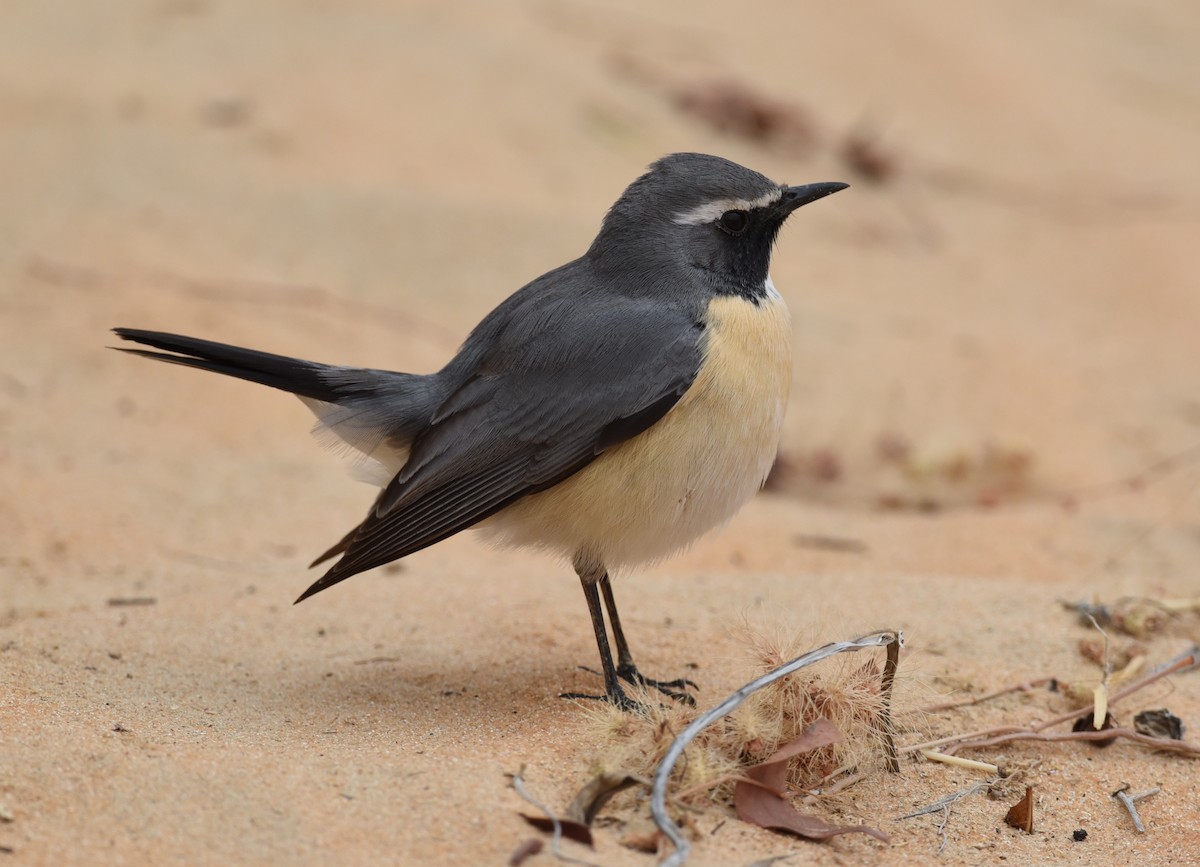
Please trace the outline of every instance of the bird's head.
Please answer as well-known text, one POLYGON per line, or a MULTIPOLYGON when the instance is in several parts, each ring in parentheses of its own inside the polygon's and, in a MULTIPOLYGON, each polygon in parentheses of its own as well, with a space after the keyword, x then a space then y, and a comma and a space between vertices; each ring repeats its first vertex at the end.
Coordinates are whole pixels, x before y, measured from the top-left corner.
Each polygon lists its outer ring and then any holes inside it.
POLYGON ((654 272, 681 266, 695 272, 716 292, 760 297, 767 279, 773 242, 787 217, 797 208, 845 188, 845 183, 816 183, 793 187, 776 183, 761 174, 720 157, 695 153, 676 153, 661 158, 627 188, 605 217, 604 224, 587 255, 600 265, 627 272, 641 269, 654 272))

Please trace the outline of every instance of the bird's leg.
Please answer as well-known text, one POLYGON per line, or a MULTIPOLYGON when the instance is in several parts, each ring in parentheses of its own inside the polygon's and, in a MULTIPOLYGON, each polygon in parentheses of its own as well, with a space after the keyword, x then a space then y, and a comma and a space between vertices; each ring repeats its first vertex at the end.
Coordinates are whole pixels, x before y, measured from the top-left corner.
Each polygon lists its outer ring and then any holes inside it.
POLYGON ((580 569, 581 584, 587 601, 601 661, 605 690, 605 696, 577 693, 563 693, 562 698, 605 700, 624 710, 645 712, 645 708, 637 702, 629 698, 620 685, 617 670, 613 662, 595 577, 580 569))
POLYGON ((659 681, 642 675, 635 665, 621 625, 608 573, 606 571, 598 582, 608 614, 617 650, 616 676, 629 683, 653 688, 674 699, 690 705, 696 704, 694 698, 685 691, 689 686, 698 690, 698 685, 685 677, 670 681, 659 681))

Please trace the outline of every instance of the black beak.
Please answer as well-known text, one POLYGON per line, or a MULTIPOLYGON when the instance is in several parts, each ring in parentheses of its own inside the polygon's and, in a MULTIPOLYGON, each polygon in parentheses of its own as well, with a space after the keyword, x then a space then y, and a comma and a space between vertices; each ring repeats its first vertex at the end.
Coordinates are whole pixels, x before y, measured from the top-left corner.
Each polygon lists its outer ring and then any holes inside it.
POLYGON ((787 214, 802 206, 847 188, 849 184, 840 182, 823 182, 804 185, 786 187, 778 206, 787 214))

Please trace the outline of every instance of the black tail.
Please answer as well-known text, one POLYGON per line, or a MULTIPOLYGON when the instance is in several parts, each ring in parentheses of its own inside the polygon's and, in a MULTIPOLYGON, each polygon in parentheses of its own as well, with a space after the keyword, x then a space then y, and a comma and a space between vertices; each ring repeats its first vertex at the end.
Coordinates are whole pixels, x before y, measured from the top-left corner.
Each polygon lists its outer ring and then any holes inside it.
MULTIPOLYGON (((420 375, 372 369, 331 366, 175 334, 126 328, 112 329, 120 338, 160 350, 113 348, 147 358, 227 375, 272 387, 299 396, 319 418, 319 431, 330 431, 352 448, 377 461, 406 460, 409 444, 428 425, 435 410, 447 397, 438 375, 420 375)), ((313 566, 345 552, 359 531, 357 527, 315 561, 313 566)), ((299 597, 304 598, 348 576, 344 574, 328 582, 328 574, 299 597)), ((384 463, 384 467, 394 472, 396 468, 384 463)))
POLYGON ((328 366, 304 360, 252 350, 200 339, 168 333, 126 328, 114 328, 113 332, 123 339, 166 351, 162 352, 114 347, 121 351, 157 360, 210 371, 258 383, 311 399, 333 403, 347 397, 347 389, 344 384, 329 381, 323 374, 331 370, 328 366))

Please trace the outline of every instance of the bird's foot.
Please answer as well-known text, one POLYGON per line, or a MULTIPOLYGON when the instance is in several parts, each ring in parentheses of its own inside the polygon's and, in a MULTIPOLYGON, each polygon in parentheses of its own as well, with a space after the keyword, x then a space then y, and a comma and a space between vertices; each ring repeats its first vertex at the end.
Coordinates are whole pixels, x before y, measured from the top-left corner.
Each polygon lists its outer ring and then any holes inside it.
POLYGON ((575 700, 589 700, 607 702, 622 711, 645 716, 650 715, 650 707, 631 698, 618 684, 613 690, 601 695, 574 692, 560 693, 560 698, 575 700))
MULTIPOLYGON (((632 685, 656 690, 674 700, 693 707, 697 704, 695 698, 685 690, 689 688, 699 690, 699 686, 688 678, 680 678, 670 681, 661 681, 642 675, 633 663, 617 666, 616 673, 618 678, 632 685)), ((580 669, 603 678, 603 673, 585 666, 580 666, 580 669)), ((569 694, 569 697, 578 697, 603 699, 607 697, 589 695, 569 694)), ((609 701, 618 706, 623 706, 621 702, 610 697, 609 701)), ((624 696, 623 692, 618 685, 617 689, 624 701, 631 701, 624 696)))
POLYGON ((652 688, 676 701, 681 702, 689 706, 696 706, 696 699, 686 691, 689 687, 699 691, 699 686, 688 678, 680 678, 669 681, 661 681, 642 675, 633 662, 618 666, 617 673, 618 678, 634 685, 652 688))

